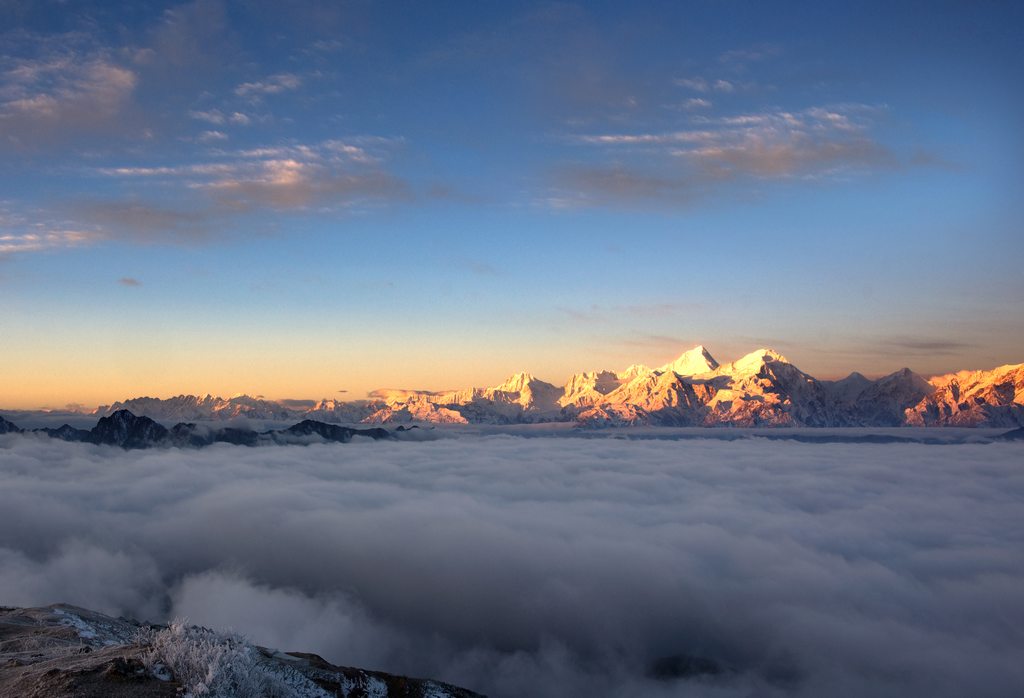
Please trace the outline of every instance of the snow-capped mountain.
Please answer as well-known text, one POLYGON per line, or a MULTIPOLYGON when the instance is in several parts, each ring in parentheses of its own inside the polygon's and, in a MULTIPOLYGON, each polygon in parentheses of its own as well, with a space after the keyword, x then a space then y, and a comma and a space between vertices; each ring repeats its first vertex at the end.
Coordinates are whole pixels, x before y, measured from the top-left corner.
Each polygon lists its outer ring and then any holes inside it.
POLYGON ((921 376, 908 369, 904 368, 880 378, 866 386, 856 397, 851 406, 854 420, 858 423, 870 425, 899 426, 905 423, 907 410, 918 404, 935 390, 934 386, 921 376))
POLYGON ((918 426, 1005 426, 1024 425, 1024 364, 1002 366, 989 371, 964 371, 932 378, 929 382, 934 390, 906 411, 906 424, 918 426))
POLYGON ((682 426, 699 425, 702 420, 702 405, 693 385, 674 372, 653 371, 645 374, 641 373, 625 382, 590 408, 579 413, 576 418, 581 422, 599 424, 648 424, 682 426))
POLYGON ((365 421, 368 417, 381 408, 381 404, 365 400, 349 401, 341 401, 333 399, 324 399, 319 401, 311 408, 297 414, 305 418, 335 423, 359 423, 365 421))
POLYGON ((657 369, 636 364, 623 371, 600 370, 574 374, 560 388, 522 372, 495 387, 442 392, 378 390, 371 397, 384 404, 367 420, 372 422, 407 421, 498 423, 570 421, 596 425, 639 424, 711 426, 895 426, 904 424, 1013 425, 1024 422, 1019 372, 1015 392, 1006 387, 1008 366, 993 372, 961 373, 928 381, 907 368, 873 381, 857 373, 839 381, 820 381, 800 370, 779 352, 764 347, 722 366, 704 346, 697 346, 657 369), (972 407, 959 406, 955 399, 933 397, 940 388, 958 394, 959 386, 969 384, 968 394, 981 400, 972 407))
POLYGON ((660 367, 659 372, 673 372, 682 376, 693 376, 700 375, 714 371, 720 366, 703 345, 699 345, 681 354, 675 361, 660 367))
POLYGON ((872 385, 873 381, 862 374, 855 371, 842 379, 834 381, 821 381, 822 385, 831 399, 837 403, 844 404, 852 404, 866 388, 872 385))
POLYGON ((233 419, 241 417, 263 420, 287 420, 293 418, 295 413, 279 403, 245 395, 236 395, 226 399, 207 394, 202 397, 191 395, 180 395, 165 399, 146 397, 133 398, 107 406, 100 406, 94 413, 101 415, 111 415, 120 410, 128 410, 134 414, 150 416, 165 421, 191 421, 215 419, 233 419))
POLYGON ((559 405, 563 407, 571 406, 582 407, 592 406, 602 401, 607 394, 615 390, 623 383, 625 374, 619 374, 609 371, 592 371, 575 374, 569 378, 562 390, 562 395, 558 401, 559 405))
POLYGON ((108 416, 122 409, 166 423, 215 421, 242 417, 278 421, 304 419, 340 424, 376 424, 416 422, 506 424, 548 422, 570 422, 591 425, 766 426, 1016 426, 1024 424, 1024 364, 1005 366, 988 371, 965 371, 926 379, 907 368, 874 380, 855 372, 838 381, 821 381, 804 372, 778 352, 766 347, 721 365, 704 346, 693 347, 657 370, 637 363, 623 370, 591 370, 574 374, 560 387, 525 372, 513 374, 496 386, 437 391, 382 389, 371 392, 366 399, 351 401, 326 399, 302 408, 243 395, 228 398, 182 395, 168 399, 136 398, 96 410, 108 416))
POLYGON ((722 423, 743 426, 831 426, 837 422, 834 407, 824 387, 816 379, 801 371, 780 354, 772 349, 762 348, 715 370, 706 383, 713 391, 708 395, 707 404, 709 411, 704 423, 709 425, 722 423))

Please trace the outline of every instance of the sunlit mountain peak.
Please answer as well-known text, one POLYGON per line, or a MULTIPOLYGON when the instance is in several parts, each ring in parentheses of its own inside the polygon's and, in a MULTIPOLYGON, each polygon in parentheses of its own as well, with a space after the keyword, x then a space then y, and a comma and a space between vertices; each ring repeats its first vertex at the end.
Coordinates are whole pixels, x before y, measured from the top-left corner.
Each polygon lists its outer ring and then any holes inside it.
POLYGON ((680 375, 698 375, 712 371, 718 368, 719 364, 703 345, 698 345, 683 353, 674 361, 659 368, 660 371, 671 371, 680 375))

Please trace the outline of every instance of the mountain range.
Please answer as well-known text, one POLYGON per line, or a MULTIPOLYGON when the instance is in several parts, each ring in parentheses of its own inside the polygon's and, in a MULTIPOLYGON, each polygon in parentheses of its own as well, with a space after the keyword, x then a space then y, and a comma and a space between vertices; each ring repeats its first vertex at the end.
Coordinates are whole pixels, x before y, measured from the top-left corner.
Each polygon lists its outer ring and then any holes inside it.
MULTIPOLYGON (((101 417, 91 430, 79 429, 66 424, 56 428, 22 429, 12 422, 0 416, 0 434, 17 433, 38 434, 65 441, 117 446, 127 449, 162 447, 199 447, 220 443, 247 446, 301 444, 320 442, 348 443, 355 435, 376 440, 393 438, 394 433, 379 427, 358 429, 306 419, 285 429, 260 431, 236 427, 213 428, 191 422, 179 422, 169 429, 148 416, 140 416, 121 408, 110 415, 101 417)), ((399 426, 396 431, 405 431, 405 426, 399 426)))
POLYGON ((326 399, 297 406, 295 401, 277 402, 243 395, 227 398, 185 395, 164 399, 147 397, 129 399, 95 410, 102 417, 124 410, 165 422, 198 422, 245 418, 264 420, 305 419, 334 424, 441 423, 511 424, 551 422, 569 422, 589 426, 631 425, 781 427, 916 426, 1011 427, 1024 425, 1024 364, 1008 365, 988 370, 960 372, 926 378, 906 368, 873 380, 855 372, 837 381, 819 380, 799 369, 777 351, 764 347, 727 364, 720 364, 704 346, 696 346, 658 369, 636 364, 622 371, 602 370, 576 373, 560 387, 527 373, 517 373, 495 387, 437 391, 380 388, 363 400, 345 401, 326 399))

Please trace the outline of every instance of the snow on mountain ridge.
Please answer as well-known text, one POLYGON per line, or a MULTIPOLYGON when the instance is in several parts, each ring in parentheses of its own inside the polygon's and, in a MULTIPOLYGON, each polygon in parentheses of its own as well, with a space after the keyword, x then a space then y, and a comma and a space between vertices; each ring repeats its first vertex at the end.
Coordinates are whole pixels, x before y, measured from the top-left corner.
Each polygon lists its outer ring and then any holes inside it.
POLYGON ((700 375, 713 371, 719 367, 718 363, 703 345, 698 345, 682 354, 674 361, 659 368, 658 371, 671 371, 682 376, 700 375))
POLYGON ((1002 366, 989 371, 963 371, 926 379, 906 368, 873 381, 856 372, 838 381, 820 381, 800 370, 777 351, 763 347, 726 364, 719 364, 704 346, 696 346, 658 369, 636 364, 623 371, 588 371, 572 375, 559 387, 525 372, 515 373, 494 387, 436 391, 382 389, 371 392, 365 400, 321 400, 312 405, 285 404, 241 394, 226 400, 211 396, 181 395, 164 400, 149 397, 133 398, 96 411, 107 416, 121 409, 169 422, 231 419, 238 417, 273 420, 305 418, 340 424, 406 422, 471 423, 575 422, 594 424, 660 424, 706 426, 879 426, 920 425, 1010 426, 1024 424, 1024 364, 1002 366))
POLYGON ((571 405, 580 406, 588 406, 600 401, 603 397, 617 388, 622 382, 620 376, 610 371, 593 371, 575 374, 568 379, 563 389, 563 393, 558 403, 564 407, 571 405))
POLYGON ((728 375, 743 375, 754 374, 760 371, 765 364, 771 362, 778 362, 792 365, 785 357, 775 350, 768 348, 760 348, 730 363, 716 369, 716 373, 728 375))
POLYGON ((125 409, 140 415, 158 415, 162 419, 176 421, 193 421, 209 419, 231 419, 241 417, 270 420, 285 420, 295 416, 293 412, 279 403, 245 395, 238 395, 225 399, 208 394, 202 397, 184 394, 165 399, 146 397, 133 398, 105 406, 98 407, 93 413, 103 416, 108 416, 125 409))
POLYGON ((864 390, 874 382, 858 372, 854 371, 844 378, 833 381, 822 381, 822 384, 833 400, 842 403, 853 403, 864 390))
POLYGON ((935 390, 913 406, 903 411, 905 424, 916 426, 950 425, 961 426, 1003 426, 1024 425, 1024 363, 999 366, 989 371, 965 371, 934 377, 928 383, 935 390))

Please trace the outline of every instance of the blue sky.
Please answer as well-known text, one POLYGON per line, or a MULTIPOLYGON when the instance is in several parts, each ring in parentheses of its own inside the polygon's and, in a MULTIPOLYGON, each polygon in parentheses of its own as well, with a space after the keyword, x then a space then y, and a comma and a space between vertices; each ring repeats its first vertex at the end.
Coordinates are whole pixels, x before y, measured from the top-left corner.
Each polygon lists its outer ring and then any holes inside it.
POLYGON ((2 402, 12 407, 107 402, 131 395, 246 392, 276 397, 356 396, 380 386, 440 388, 494 383, 523 368, 558 383, 573 371, 667 361, 688 346, 704 342, 721 361, 770 344, 813 375, 880 374, 908 365, 924 374, 1020 362, 1024 340, 1021 209, 1021 11, 1014 2, 751 3, 710 1, 685 3, 289 3, 88 3, 0 2, 0 335, 2 402))

